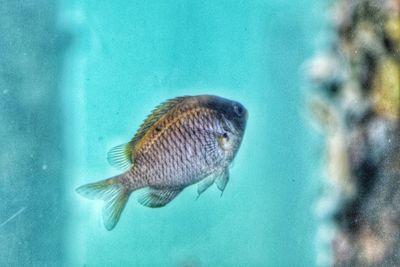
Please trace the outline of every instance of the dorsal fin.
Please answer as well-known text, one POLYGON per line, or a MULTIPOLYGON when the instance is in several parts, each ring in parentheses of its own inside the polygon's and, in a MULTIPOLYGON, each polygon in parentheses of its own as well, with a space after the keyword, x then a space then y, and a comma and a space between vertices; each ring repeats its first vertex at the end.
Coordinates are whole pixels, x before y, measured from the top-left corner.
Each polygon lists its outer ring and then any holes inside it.
POLYGON ((178 97, 171 99, 168 100, 162 103, 152 110, 151 114, 146 118, 132 139, 130 143, 131 143, 132 147, 135 147, 138 141, 141 140, 148 131, 156 122, 173 108, 179 103, 183 101, 185 99, 189 97, 190 96, 181 96, 183 97, 178 97))

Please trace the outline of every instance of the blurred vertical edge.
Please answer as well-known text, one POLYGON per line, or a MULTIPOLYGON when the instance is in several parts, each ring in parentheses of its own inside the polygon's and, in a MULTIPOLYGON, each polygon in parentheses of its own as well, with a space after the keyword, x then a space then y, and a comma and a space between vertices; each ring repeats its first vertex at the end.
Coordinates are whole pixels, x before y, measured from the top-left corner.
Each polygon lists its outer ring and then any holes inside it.
POLYGON ((319 215, 328 219, 335 228, 330 242, 331 258, 329 265, 338 266, 400 266, 400 138, 399 134, 400 88, 400 1, 390 0, 379 1, 373 0, 337 0, 332 2, 331 16, 333 36, 330 48, 321 53, 308 63, 308 73, 313 86, 310 101, 311 113, 324 133, 326 154, 325 159, 328 182, 322 194, 318 211, 319 215))
POLYGON ((64 148, 63 139, 63 125, 60 101, 60 79, 64 55, 70 39, 69 35, 57 29, 57 1, 43 0, 0 0, 0 148, 0 266, 63 266, 62 234, 66 214, 62 197, 64 148))

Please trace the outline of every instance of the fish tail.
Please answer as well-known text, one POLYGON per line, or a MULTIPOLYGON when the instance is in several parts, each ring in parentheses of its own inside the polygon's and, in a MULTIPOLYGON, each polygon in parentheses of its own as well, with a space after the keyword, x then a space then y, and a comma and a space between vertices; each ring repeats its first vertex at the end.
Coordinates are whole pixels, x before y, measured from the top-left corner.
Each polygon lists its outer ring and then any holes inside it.
POLYGON ((93 183, 91 183, 81 186, 76 189, 76 192, 85 197, 89 199, 95 200, 100 199, 104 201, 104 205, 102 211, 103 222, 105 227, 109 231, 113 229, 117 223, 129 197, 130 192, 120 181, 123 174, 114 177, 93 183))

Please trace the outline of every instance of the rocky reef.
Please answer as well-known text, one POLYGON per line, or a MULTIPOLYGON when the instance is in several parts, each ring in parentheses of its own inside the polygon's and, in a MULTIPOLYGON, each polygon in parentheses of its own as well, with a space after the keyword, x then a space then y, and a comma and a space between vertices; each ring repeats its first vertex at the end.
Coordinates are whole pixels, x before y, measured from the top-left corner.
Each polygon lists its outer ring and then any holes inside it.
POLYGON ((330 266, 400 266, 400 152, 399 148, 400 72, 400 0, 336 0, 333 4, 330 14, 332 27, 332 38, 329 49, 308 62, 308 76, 311 80, 310 109, 312 115, 324 134, 326 153, 324 162, 326 171, 325 180, 326 188, 320 200, 321 204, 327 199, 335 205, 329 213, 327 205, 320 205, 319 211, 334 227, 333 236, 330 240, 330 266))

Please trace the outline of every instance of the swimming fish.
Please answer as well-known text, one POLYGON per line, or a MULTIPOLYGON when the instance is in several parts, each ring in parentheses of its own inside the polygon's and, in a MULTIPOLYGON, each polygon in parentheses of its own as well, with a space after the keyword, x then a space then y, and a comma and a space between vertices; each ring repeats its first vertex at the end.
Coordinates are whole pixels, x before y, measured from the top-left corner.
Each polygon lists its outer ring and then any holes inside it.
POLYGON ((131 141, 111 149, 108 155, 109 164, 122 168, 125 172, 114 177, 97 182, 84 185, 75 189, 78 193, 90 199, 101 199, 105 202, 102 211, 104 224, 107 230, 112 230, 117 223, 131 193, 136 190, 143 189, 138 201, 145 206, 154 208, 164 206, 172 200, 188 186, 198 183, 197 191, 198 196, 215 183, 222 194, 229 180, 229 166, 237 153, 243 137, 248 116, 246 108, 240 103, 217 96, 206 95, 198 96, 184 96, 168 100, 156 107, 143 123, 131 141))

